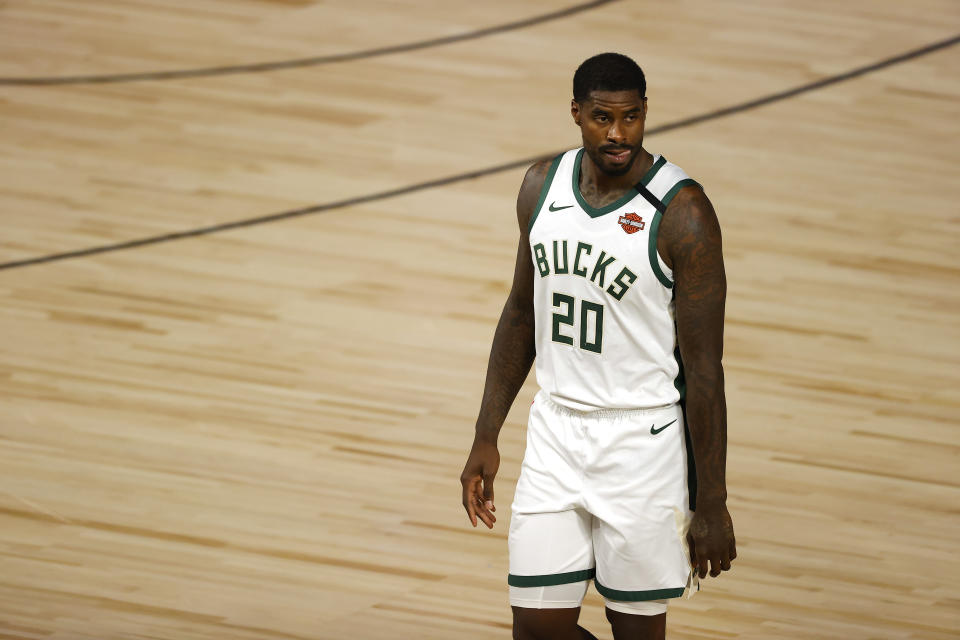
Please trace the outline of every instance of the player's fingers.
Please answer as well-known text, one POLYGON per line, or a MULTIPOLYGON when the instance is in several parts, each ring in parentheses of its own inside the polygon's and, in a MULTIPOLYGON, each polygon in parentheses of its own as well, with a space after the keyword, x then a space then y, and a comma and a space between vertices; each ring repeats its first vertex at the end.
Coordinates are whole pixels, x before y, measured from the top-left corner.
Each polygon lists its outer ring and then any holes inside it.
POLYGON ((495 516, 482 505, 482 503, 477 504, 476 512, 478 517, 488 528, 492 529, 495 522, 496 521, 495 516))
POLYGON ((730 544, 729 553, 729 557, 731 561, 735 559, 737 556, 735 539, 730 544))
POLYGON ((483 476, 483 495, 485 503, 484 505, 487 510, 491 511, 495 511, 494 500, 494 489, 493 485, 495 476, 492 474, 487 474, 483 476))
POLYGON ((715 577, 719 576, 721 572, 721 558, 719 554, 713 556, 710 560, 710 576, 715 577))
MULTIPOLYGON (((463 482, 463 505, 473 526, 477 527, 476 502, 473 487, 475 483, 473 479, 469 480, 463 482)), ((479 482, 479 477, 475 479, 479 482)))
POLYGON ((701 579, 705 578, 710 569, 709 564, 710 554, 707 545, 702 541, 698 546, 698 559, 699 575, 701 579))
POLYGON ((689 551, 690 564, 696 574, 699 575, 700 571, 697 555, 696 545, 692 535, 689 532, 686 537, 689 551))
POLYGON ((704 579, 708 572, 709 568, 707 559, 703 557, 699 557, 696 565, 697 569, 697 573, 700 579, 704 579))
POLYGON ((469 497, 472 509, 477 518, 485 524, 488 528, 492 528, 496 519, 486 506, 483 496, 483 490, 481 476, 476 476, 471 483, 471 493, 469 497))
POLYGON ((476 512, 474 506, 471 502, 467 502, 465 506, 469 519, 473 527, 477 527, 477 517, 476 512))
POLYGON ((691 560, 697 574, 701 579, 705 578, 708 571, 708 557, 703 551, 702 546, 698 547, 693 537, 688 535, 688 539, 691 551, 691 560))
POLYGON ((698 575, 701 579, 705 578, 709 570, 709 558, 702 546, 697 548, 695 544, 696 553, 694 559, 694 566, 698 575))
POLYGON ((495 521, 495 518, 491 512, 484 506, 484 502, 481 496, 478 494, 475 499, 474 509, 478 517, 488 528, 492 528, 495 521))

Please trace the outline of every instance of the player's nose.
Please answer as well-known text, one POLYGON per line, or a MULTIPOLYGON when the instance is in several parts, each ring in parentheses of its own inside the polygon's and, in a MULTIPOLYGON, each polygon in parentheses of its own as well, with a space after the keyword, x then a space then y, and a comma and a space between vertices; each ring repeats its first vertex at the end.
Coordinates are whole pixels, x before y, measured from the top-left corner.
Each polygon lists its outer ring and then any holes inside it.
POLYGON ((614 121, 608 129, 607 132, 607 138, 610 142, 621 143, 626 139, 620 124, 614 121))

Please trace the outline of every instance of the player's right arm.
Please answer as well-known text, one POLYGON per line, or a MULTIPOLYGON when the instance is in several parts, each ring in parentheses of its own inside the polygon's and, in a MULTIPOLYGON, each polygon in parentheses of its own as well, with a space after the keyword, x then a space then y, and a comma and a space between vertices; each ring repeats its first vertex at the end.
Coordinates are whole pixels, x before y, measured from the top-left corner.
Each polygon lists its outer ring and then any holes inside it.
POLYGON ((463 504, 474 528, 478 519, 492 529, 495 519, 493 482, 499 466, 498 435, 511 406, 528 374, 535 357, 535 327, 533 293, 534 274, 529 242, 529 225, 550 165, 548 160, 536 163, 528 169, 519 192, 517 202, 517 215, 520 232, 513 283, 497 325, 489 358, 484 390, 476 426, 473 444, 461 476, 463 504))

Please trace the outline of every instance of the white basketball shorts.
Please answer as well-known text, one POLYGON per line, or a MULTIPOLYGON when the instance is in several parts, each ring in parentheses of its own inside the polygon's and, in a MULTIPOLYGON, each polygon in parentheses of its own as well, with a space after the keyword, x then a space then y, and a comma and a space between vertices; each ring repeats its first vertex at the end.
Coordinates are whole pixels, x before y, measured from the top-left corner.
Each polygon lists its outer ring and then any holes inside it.
POLYGON ((513 503, 509 535, 509 582, 512 606, 543 608, 579 607, 591 578, 611 609, 630 610, 617 603, 638 603, 679 597, 698 588, 689 559, 686 534, 691 515, 684 417, 679 405, 652 409, 579 412, 557 405, 541 390, 531 406, 525 453, 513 503), (548 594, 542 587, 571 585, 548 594), (571 587, 576 583, 583 583, 579 590, 571 587))

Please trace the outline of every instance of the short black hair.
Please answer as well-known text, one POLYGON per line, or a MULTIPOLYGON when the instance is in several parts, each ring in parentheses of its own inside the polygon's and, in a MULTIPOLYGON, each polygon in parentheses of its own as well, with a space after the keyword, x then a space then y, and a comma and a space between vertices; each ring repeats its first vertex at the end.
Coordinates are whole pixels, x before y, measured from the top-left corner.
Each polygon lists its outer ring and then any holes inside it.
POLYGON ((576 70, 573 80, 573 96, 575 101, 581 103, 588 99, 591 92, 596 90, 607 91, 622 91, 637 90, 641 97, 645 97, 646 83, 644 74, 640 66, 632 59, 622 54, 608 52, 596 55, 583 62, 576 70))

